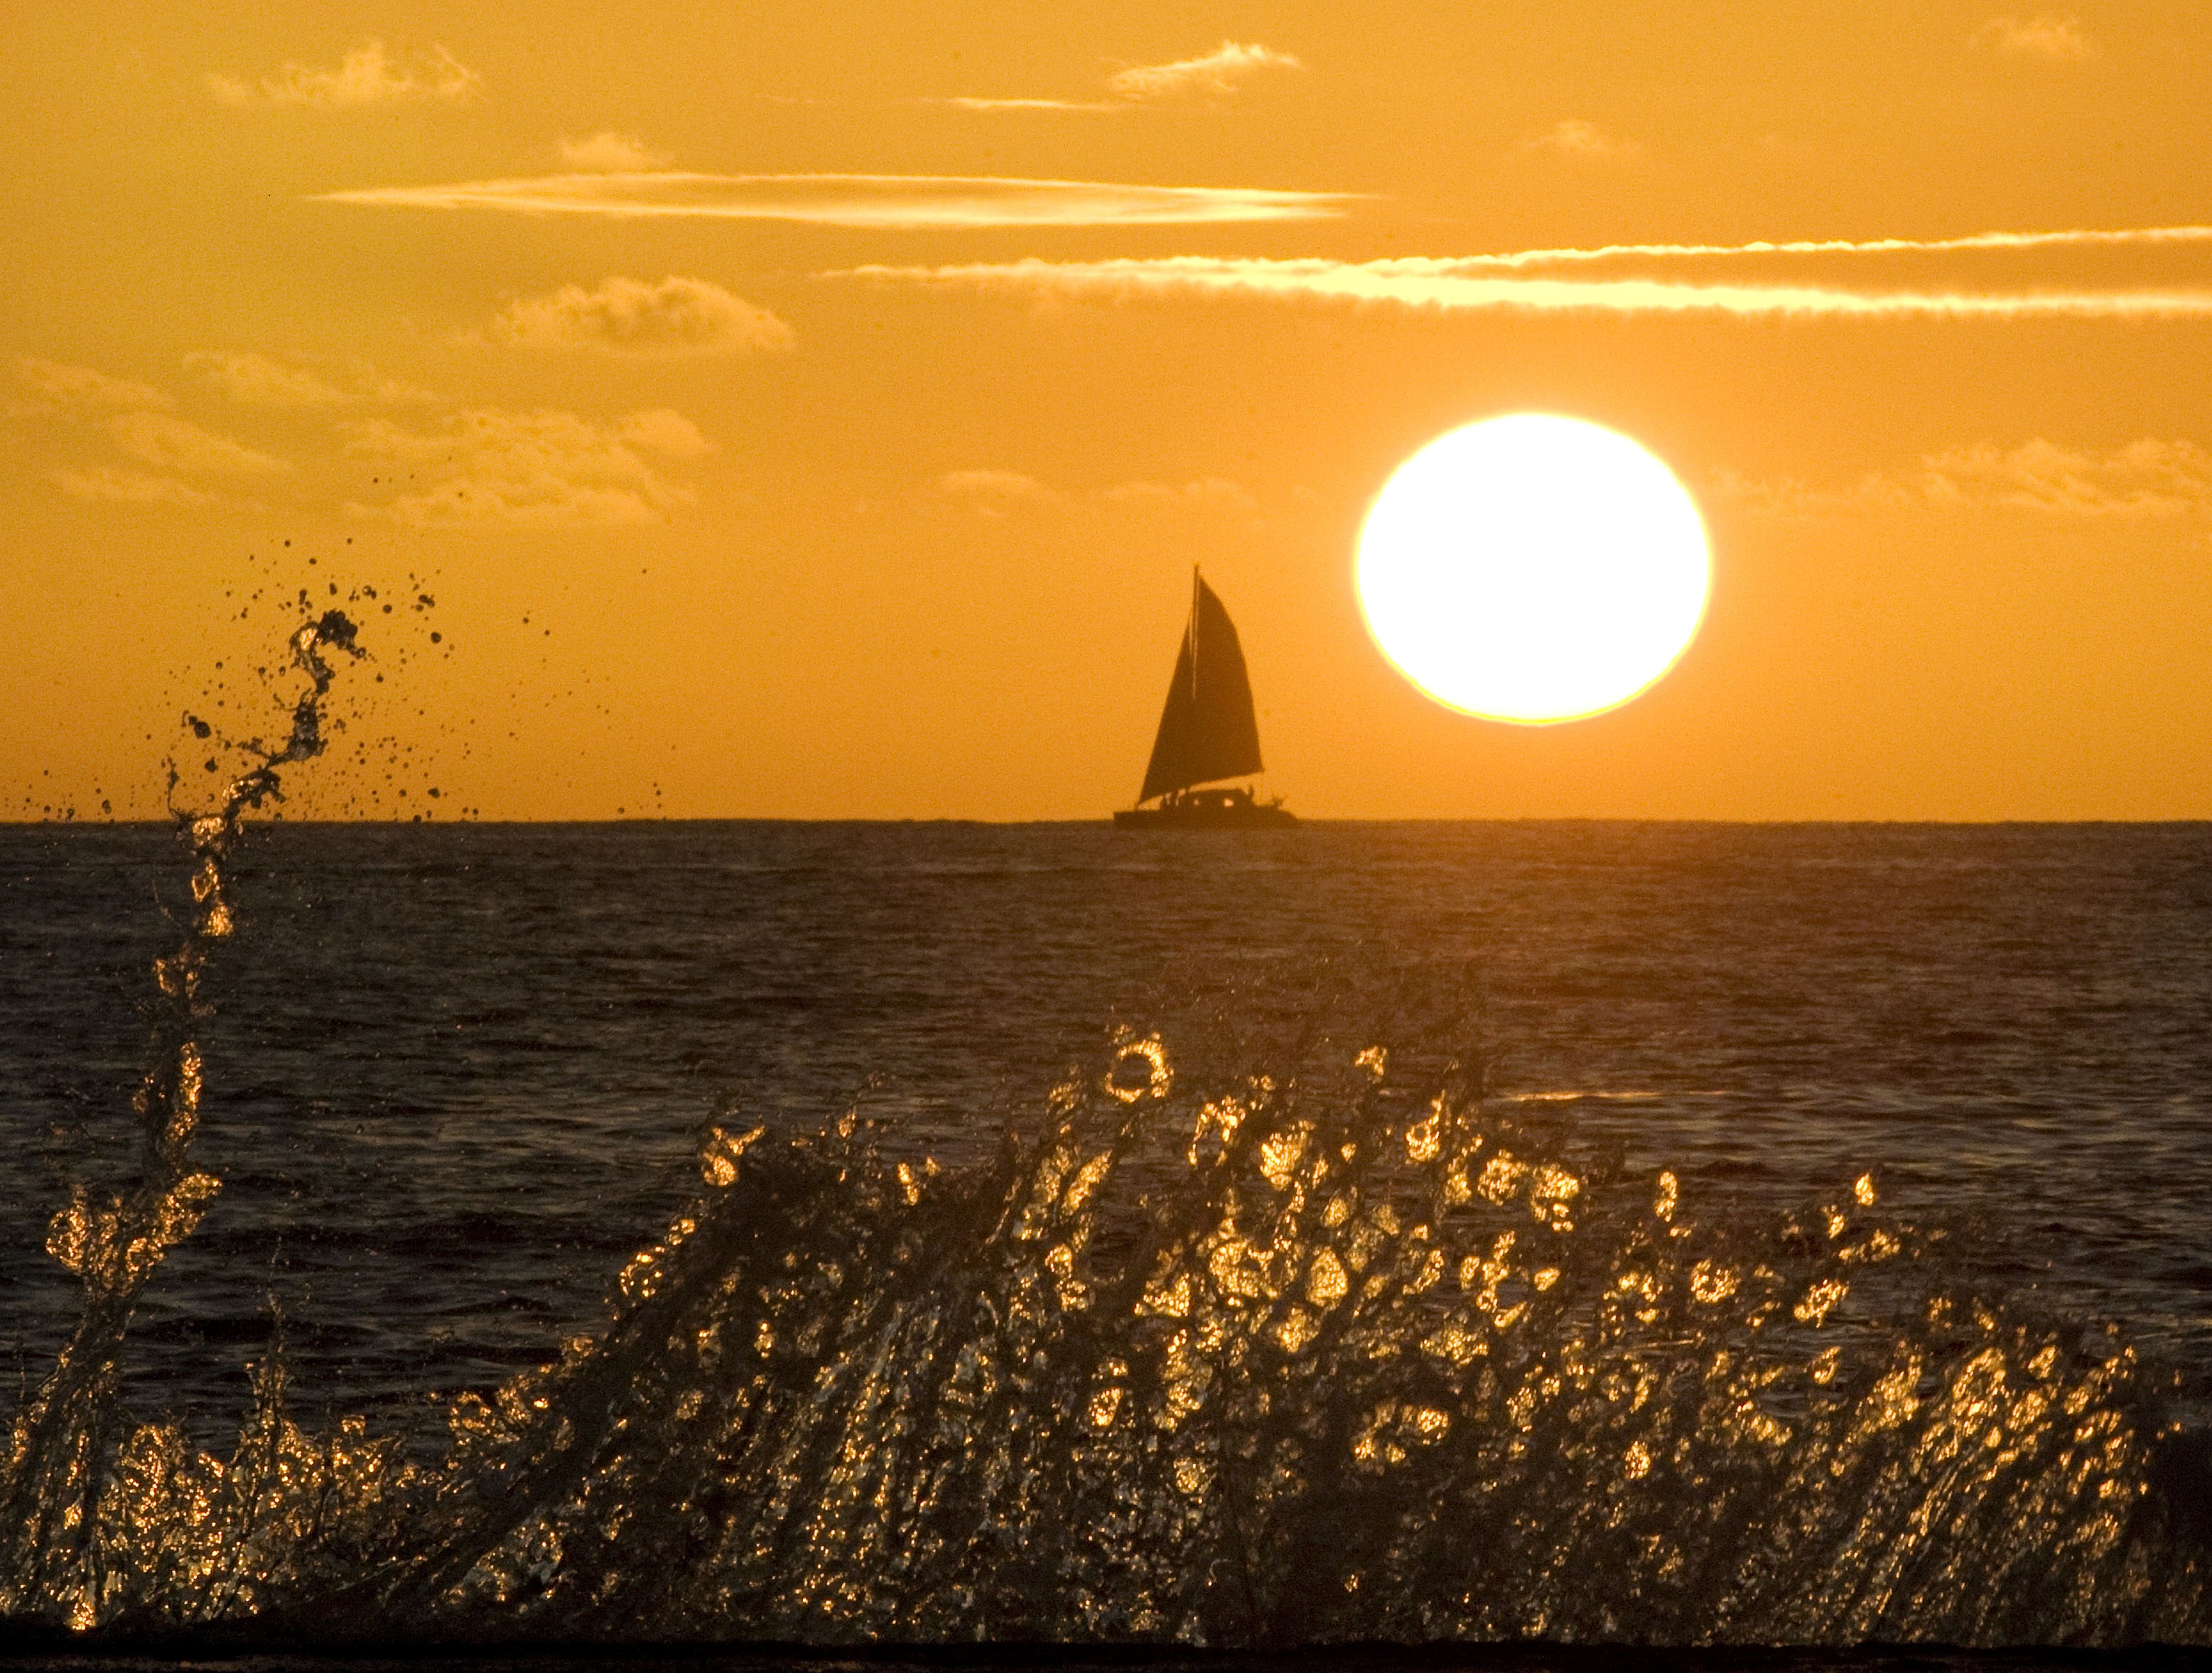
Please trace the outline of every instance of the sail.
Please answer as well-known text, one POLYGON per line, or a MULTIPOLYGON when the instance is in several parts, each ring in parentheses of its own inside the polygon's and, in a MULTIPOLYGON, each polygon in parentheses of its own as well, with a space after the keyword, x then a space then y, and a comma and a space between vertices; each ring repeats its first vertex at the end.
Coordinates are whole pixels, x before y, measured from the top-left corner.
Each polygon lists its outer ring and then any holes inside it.
POLYGON ((1249 677, 1237 632, 1218 597, 1195 577, 1194 606, 1139 798, 1140 802, 1206 781, 1260 772, 1262 765, 1249 677))

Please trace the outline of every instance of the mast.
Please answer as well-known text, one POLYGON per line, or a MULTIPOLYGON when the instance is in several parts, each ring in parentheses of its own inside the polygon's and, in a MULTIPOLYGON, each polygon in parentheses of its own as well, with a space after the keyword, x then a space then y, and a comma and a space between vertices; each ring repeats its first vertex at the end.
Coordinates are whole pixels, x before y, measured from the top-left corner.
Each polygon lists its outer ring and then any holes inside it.
POLYGON ((1198 643, 1200 590, 1202 585, 1200 564, 1194 561, 1191 610, 1187 630, 1192 649, 1190 662, 1191 676, 1190 680, 1192 700, 1196 701, 1198 675, 1198 643))

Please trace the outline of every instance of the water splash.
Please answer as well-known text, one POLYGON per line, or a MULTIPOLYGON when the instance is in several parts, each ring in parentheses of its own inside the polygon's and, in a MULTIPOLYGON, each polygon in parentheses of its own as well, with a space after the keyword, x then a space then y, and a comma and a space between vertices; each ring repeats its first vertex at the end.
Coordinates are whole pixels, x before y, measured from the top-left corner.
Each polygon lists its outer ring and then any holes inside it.
POLYGON ((56 1217, 52 1250, 83 1282, 83 1322, 15 1426, 0 1476, 0 1612, 13 1621, 125 1633, 223 1632, 231 1642, 532 1639, 800 1641, 1148 1640, 1233 1647, 1386 1640, 2105 1645, 2212 1640, 2201 1449, 2173 1427, 2155 1376, 2115 1337, 1998 1306, 1955 1282, 1946 1237, 1888 1210, 1873 1173, 1759 1226, 1687 1199, 1676 1179, 1575 1149, 1560 1124, 1486 1100, 1473 1052, 1411 1024, 1348 1038, 1341 1016, 1290 1040, 1201 1017, 1130 1027, 984 1158, 947 1166, 854 1112, 807 1132, 769 1135, 726 1110, 701 1134, 699 1198, 616 1276, 603 1328, 554 1347, 540 1369, 450 1405, 445 1446, 415 1456, 356 1417, 316 1434, 290 1416, 281 1351, 257 1367, 252 1404, 227 1455, 198 1450, 178 1425, 125 1423, 114 1367, 133 1301, 215 1188, 191 1163, 204 955, 228 930, 222 864, 242 815, 318 749, 331 650, 355 650, 345 619, 325 617, 295 642, 308 683, 291 732, 207 815, 182 821, 196 878, 181 949, 162 961, 139 1183, 100 1205, 82 1195, 56 1217))
POLYGON ((169 1249, 191 1234, 221 1182, 192 1167, 190 1155, 198 1121, 204 1075, 196 1028, 207 1012, 201 985, 211 949, 234 928, 224 891, 223 864, 246 814, 282 796, 281 770, 323 753, 323 705, 337 672, 329 656, 361 657, 354 623, 336 609, 303 623, 289 641, 293 667, 307 682, 291 710, 289 735, 280 743, 243 745, 254 764, 228 784, 211 810, 173 812, 191 864, 190 903, 177 915, 184 940, 153 966, 157 997, 146 1073, 132 1102, 141 1126, 137 1182, 101 1203, 81 1185, 49 1227, 47 1251, 82 1282, 81 1319, 51 1375, 12 1425, 0 1472, 0 1616, 61 1617, 80 1629, 100 1620, 107 1588, 98 1531, 116 1403, 117 1358, 138 1296, 169 1249))
POLYGON ((346 1601, 359 1621, 468 1633, 805 1640, 1152 1639, 1219 1646, 1490 1638, 1835 1643, 1922 1639, 1968 1644, 2203 1639, 2203 1561, 2157 1492, 2154 1407, 2138 1363, 1942 1292, 1930 1244, 1880 1213, 1871 1176, 1759 1237, 1693 1222, 1674 1185, 1562 1164, 1451 1085, 1405 1112, 1376 1060, 1176 1100, 1160 1042, 1133 1039, 1143 1089, 1110 1071, 1063 1086, 1041 1130, 990 1166, 927 1179, 846 1126, 730 1157, 728 1134, 709 1138, 714 1195, 629 1266, 608 1333, 483 1403, 456 1408, 453 1454, 418 1484, 413 1531, 346 1601))

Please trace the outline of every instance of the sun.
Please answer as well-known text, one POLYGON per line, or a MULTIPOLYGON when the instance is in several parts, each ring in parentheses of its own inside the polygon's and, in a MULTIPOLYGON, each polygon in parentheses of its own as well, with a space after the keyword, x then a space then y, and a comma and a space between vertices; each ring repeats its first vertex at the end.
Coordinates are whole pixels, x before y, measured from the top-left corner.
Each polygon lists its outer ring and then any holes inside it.
POLYGON ((1588 717, 1622 705, 1659 680, 1696 635, 1711 578, 1707 535, 1694 500, 1664 464, 1633 439, 1591 422, 1550 415, 1516 414, 1472 423, 1443 434, 1405 460, 1378 494, 1359 532, 1356 587, 1370 634, 1389 660, 1431 699, 1467 714, 1538 725, 1588 717))

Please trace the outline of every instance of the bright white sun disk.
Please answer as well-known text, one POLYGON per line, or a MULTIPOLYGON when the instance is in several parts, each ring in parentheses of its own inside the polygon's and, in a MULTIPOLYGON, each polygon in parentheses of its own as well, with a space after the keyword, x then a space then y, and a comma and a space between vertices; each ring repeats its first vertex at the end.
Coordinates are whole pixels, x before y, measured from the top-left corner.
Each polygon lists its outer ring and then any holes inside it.
POLYGON ((1694 636, 1706 603, 1711 569, 1706 533, 1693 500, 1664 464, 1629 438, 1585 421, 1520 413, 1451 430, 1406 460, 1377 495, 1358 536, 1357 589, 1370 633, 1389 659, 1432 699, 1470 714, 1527 724, 1590 716, 1627 701, 1663 676, 1694 636))

